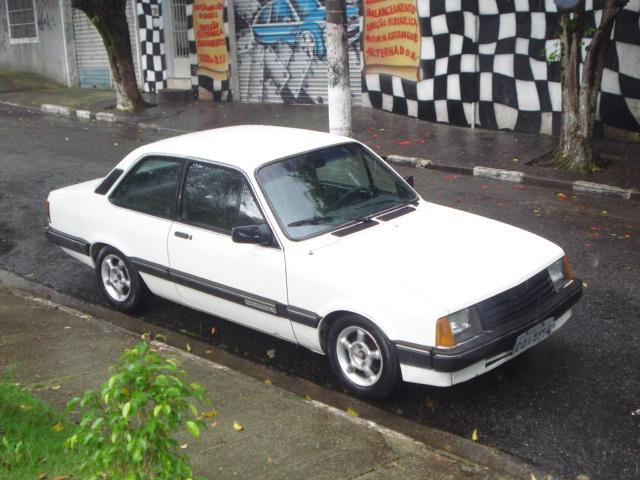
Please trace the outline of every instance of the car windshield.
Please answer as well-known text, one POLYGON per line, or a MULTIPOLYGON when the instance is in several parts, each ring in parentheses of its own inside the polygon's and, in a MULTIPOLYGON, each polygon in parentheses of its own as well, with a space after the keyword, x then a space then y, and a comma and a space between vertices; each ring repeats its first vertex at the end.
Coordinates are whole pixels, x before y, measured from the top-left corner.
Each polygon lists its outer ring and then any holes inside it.
POLYGON ((265 165, 258 172, 258 180, 283 230, 290 239, 298 240, 323 233, 355 221, 366 222, 373 215, 389 208, 416 201, 418 197, 391 169, 360 145, 355 143, 347 143, 304 153, 265 165))

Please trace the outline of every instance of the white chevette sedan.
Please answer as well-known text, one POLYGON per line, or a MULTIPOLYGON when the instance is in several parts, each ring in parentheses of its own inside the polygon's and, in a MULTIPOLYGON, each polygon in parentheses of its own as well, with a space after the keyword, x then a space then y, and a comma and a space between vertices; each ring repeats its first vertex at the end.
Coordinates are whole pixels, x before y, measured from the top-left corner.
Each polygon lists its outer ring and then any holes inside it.
POLYGON ((466 381, 505 363, 562 327, 582 293, 582 282, 574 278, 562 248, 538 236, 502 223, 428 202, 369 148, 351 139, 313 131, 269 126, 237 126, 188 134, 149 144, 131 152, 105 177, 52 191, 48 198, 49 225, 45 229, 48 239, 72 256, 95 269, 100 290, 114 308, 129 313, 141 307, 148 292, 326 354, 338 380, 352 393, 367 398, 386 397, 400 380, 444 387, 466 381))

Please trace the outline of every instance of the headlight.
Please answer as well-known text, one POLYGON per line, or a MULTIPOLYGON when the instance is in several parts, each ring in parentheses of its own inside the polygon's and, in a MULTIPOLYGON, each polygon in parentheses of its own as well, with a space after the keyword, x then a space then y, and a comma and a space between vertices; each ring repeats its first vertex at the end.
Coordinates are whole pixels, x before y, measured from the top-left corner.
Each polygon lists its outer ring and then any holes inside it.
POLYGON ((573 272, 568 260, 568 259, 565 255, 563 258, 557 261, 547 268, 551 279, 553 283, 555 290, 558 291, 570 283, 573 279, 573 272))
POLYGON ((451 347, 464 342, 480 334, 482 330, 479 317, 474 307, 469 307, 447 316, 438 319, 436 327, 436 345, 439 347, 451 347))

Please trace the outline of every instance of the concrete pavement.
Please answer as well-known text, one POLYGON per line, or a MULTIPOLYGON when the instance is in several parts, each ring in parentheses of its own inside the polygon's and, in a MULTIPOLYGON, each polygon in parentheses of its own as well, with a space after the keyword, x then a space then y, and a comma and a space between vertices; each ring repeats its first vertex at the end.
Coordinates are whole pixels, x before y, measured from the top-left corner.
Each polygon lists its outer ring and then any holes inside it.
MULTIPOLYGON (((190 379, 206 387, 214 409, 219 412, 197 441, 182 432, 177 440, 185 443, 195 472, 208 478, 297 479, 427 479, 432 480, 528 478, 526 466, 522 465, 522 475, 513 475, 426 445, 401 434, 312 400, 289 393, 268 382, 262 382, 207 360, 161 343, 156 343, 155 347, 178 360, 190 379), (239 432, 232 427, 236 421, 245 429, 239 432)), ((140 341, 139 336, 110 323, 23 291, 0 286, 0 371, 10 366, 15 366, 15 379, 29 387, 38 396, 58 409, 63 409, 68 400, 98 386, 108 378, 108 369, 125 349, 140 341)))

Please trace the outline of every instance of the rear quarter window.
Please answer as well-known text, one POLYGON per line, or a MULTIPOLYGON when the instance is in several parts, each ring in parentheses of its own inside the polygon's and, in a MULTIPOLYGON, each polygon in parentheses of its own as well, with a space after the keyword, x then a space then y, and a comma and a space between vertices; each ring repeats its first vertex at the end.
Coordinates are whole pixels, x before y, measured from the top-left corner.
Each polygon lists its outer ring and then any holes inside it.
POLYGON ((155 158, 147 158, 140 161, 121 183, 116 188, 109 200, 116 205, 163 218, 172 219, 176 213, 176 197, 182 164, 179 159, 155 158))

